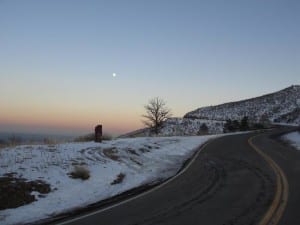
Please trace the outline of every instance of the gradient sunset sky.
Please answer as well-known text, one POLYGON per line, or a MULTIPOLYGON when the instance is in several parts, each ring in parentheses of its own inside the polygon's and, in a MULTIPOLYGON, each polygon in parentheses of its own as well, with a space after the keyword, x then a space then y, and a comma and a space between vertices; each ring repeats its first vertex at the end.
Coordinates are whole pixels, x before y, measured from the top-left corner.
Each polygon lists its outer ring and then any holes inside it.
POLYGON ((119 134, 143 127, 141 122, 144 106, 150 98, 158 96, 165 99, 175 116, 182 116, 187 112, 202 106, 211 105, 253 97, 282 89, 293 84, 300 84, 300 0, 294 0, 179 0, 94 0, 0 0, 0 131, 15 132, 80 134, 91 132, 96 124, 102 123, 105 132, 119 134))

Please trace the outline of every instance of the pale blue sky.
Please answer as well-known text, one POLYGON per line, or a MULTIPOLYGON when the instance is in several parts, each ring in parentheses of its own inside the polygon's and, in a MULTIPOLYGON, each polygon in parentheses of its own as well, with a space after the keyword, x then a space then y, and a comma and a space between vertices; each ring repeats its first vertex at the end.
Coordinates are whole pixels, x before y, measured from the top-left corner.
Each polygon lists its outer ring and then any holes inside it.
POLYGON ((98 122, 102 122, 109 132, 120 133, 141 127, 141 115, 143 111, 143 105, 152 97, 159 96, 165 99, 175 116, 182 116, 187 112, 202 106, 217 104, 252 97, 284 88, 293 84, 300 84, 300 0, 208 0, 204 1, 180 0, 134 0, 105 1, 77 0, 0 0, 0 101, 2 116, 0 113, 0 131, 7 130, 81 132, 86 132, 98 122), (117 73, 116 77, 112 78, 112 73, 117 73))

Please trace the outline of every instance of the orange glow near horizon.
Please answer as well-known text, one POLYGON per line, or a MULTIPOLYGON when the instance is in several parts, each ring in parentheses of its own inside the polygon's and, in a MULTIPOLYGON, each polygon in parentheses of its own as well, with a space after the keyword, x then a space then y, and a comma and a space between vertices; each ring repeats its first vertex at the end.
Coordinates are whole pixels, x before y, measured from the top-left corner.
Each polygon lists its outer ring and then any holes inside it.
POLYGON ((5 127, 13 127, 14 132, 18 132, 18 126, 21 131, 27 130, 30 132, 31 130, 36 131, 40 130, 43 131, 49 130, 50 131, 56 131, 66 133, 86 133, 93 132, 93 128, 98 124, 102 124, 105 133, 120 134, 128 132, 142 127, 141 119, 133 116, 128 113, 111 113, 87 112, 72 110, 69 111, 64 109, 56 110, 42 110, 44 111, 38 110, 31 111, 21 110, 16 110, 12 111, 8 110, 3 110, 1 114, 0 125, 1 131, 5 131, 5 127))
POLYGON ((92 132, 94 128, 97 124, 102 124, 105 133, 118 134, 122 134, 143 127, 141 115, 143 112, 143 103, 129 105, 124 101, 113 96, 109 99, 103 97, 99 99, 91 94, 84 95, 88 92, 80 93, 74 91, 74 95, 60 93, 60 94, 46 90, 51 88, 47 86, 42 94, 30 93, 29 88, 27 91, 13 92, 4 96, 0 101, 1 108, 0 123, 0 131, 8 131, 13 130, 14 132, 31 130, 44 132, 48 131, 52 132, 75 133, 85 133, 92 132))

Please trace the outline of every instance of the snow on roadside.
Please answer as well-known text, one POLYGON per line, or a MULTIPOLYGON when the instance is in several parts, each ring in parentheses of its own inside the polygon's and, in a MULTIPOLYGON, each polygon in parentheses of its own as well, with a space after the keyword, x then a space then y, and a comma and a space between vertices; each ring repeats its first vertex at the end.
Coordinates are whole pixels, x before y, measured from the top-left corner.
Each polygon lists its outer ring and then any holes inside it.
POLYGON ((294 147, 299 150, 300 150, 300 132, 298 131, 294 132, 292 132, 287 134, 283 136, 283 139, 287 141, 294 147))
MULTIPOLYGON (((32 145, 20 146, 13 148, 0 149, 0 177, 8 173, 16 173, 15 177, 31 180, 42 180, 50 184, 52 191, 44 197, 39 198, 33 203, 13 209, 8 209, 0 211, 0 223, 3 225, 9 225, 23 223, 29 223, 50 217, 79 207, 83 207, 115 195, 138 186, 164 179, 176 174, 186 159, 190 157, 197 148, 208 140, 212 138, 218 137, 218 135, 211 135, 207 136, 179 137, 169 137, 118 139, 101 143, 88 142, 86 143, 70 143, 54 145, 32 145), (70 178, 68 174, 73 170, 75 165, 82 165, 90 171, 90 178, 87 180, 74 179, 70 178), (110 185, 120 173, 126 174, 124 179, 120 184, 110 185)), ((39 193, 31 193, 37 197, 39 193)))

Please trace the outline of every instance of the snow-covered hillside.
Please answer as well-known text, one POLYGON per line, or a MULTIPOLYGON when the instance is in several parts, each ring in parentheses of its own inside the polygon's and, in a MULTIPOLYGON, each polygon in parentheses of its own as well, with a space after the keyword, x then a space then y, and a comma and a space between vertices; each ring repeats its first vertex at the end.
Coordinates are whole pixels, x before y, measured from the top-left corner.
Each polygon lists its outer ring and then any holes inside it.
POLYGON ((138 137, 157 136, 161 136, 163 137, 168 136, 187 136, 200 135, 215 134, 219 134, 223 133, 223 128, 225 121, 220 121, 200 119, 181 118, 177 117, 173 117, 167 119, 163 124, 157 135, 148 128, 141 129, 125 134, 119 137, 138 137), (203 129, 203 126, 208 128, 207 130, 203 129))
POLYGON ((179 118, 178 118, 170 118, 165 121, 161 130, 160 131, 160 135, 169 136, 176 135, 180 136, 183 135, 193 135, 210 134, 214 134, 223 133, 223 126, 225 122, 225 121, 208 120, 202 119, 179 118), (207 126, 207 131, 204 130, 206 129, 201 129, 202 125, 207 126))
POLYGON ((247 116, 249 124, 259 124, 268 127, 271 123, 291 125, 300 125, 300 85, 294 85, 277 92, 246 100, 234 102, 213 106, 203 107, 188 113, 182 118, 170 118, 163 122, 162 127, 157 135, 150 131, 150 129, 146 128, 134 131, 123 135, 123 137, 159 136, 171 136, 176 135, 180 136, 191 135, 214 134, 223 133, 223 127, 228 119, 241 121, 244 116, 247 116), (202 129, 204 125, 208 128, 206 131, 202 129))
POLYGON ((265 121, 269 120, 271 122, 281 123, 296 124, 300 125, 300 85, 295 85, 280 91, 262 96, 246 100, 235 102, 227 103, 215 106, 203 107, 188 113, 183 118, 191 118, 211 120, 218 120, 223 121, 227 119, 236 120, 240 120, 243 116, 248 116, 250 120, 256 122, 265 121))
MULTIPOLYGON (((51 191, 46 194, 42 194, 36 191, 29 193, 37 199, 32 203, 11 209, 0 210, 0 225, 7 225, 28 223, 57 215, 57 214, 88 205, 141 185, 155 182, 163 180, 177 173, 185 160, 189 158, 198 147, 208 140, 217 136, 212 136, 190 137, 168 137, 121 139, 99 143, 90 142, 84 143, 72 143, 52 145, 27 145, 10 148, 0 149, 0 178, 11 177, 24 181, 35 181, 40 180, 50 185, 51 191), (74 179, 69 174, 78 166, 83 167, 90 172, 90 176, 88 180, 74 179), (120 180, 120 174, 122 174, 122 180, 120 180)), ((10 189, 14 187, 15 182, 10 183, 10 189)))

